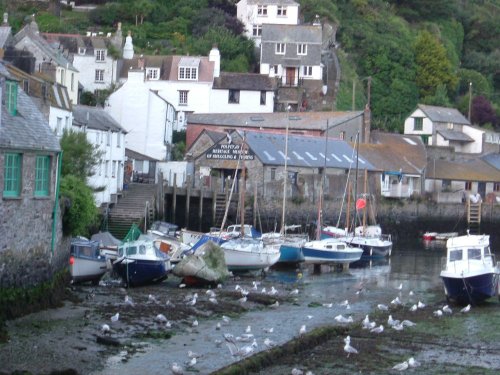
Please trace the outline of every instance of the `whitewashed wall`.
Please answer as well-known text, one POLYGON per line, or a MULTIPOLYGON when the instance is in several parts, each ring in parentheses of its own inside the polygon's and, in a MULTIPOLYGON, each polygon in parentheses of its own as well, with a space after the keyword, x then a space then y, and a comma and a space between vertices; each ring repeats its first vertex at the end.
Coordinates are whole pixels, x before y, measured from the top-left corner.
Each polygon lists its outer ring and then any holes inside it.
POLYGON ((116 61, 111 58, 106 51, 106 56, 105 61, 96 61, 95 56, 74 54, 73 66, 80 71, 79 78, 80 82, 86 91, 94 92, 94 90, 99 90, 108 89, 112 84, 116 82, 116 61), (104 70, 103 82, 95 82, 95 75, 96 69, 104 70))
POLYGON ((266 93, 266 102, 264 106, 260 104, 260 91, 249 91, 241 90, 239 103, 228 103, 229 91, 220 89, 216 90, 215 89, 211 91, 210 102, 210 106, 209 113, 272 113, 274 106, 274 93, 270 91, 266 93))

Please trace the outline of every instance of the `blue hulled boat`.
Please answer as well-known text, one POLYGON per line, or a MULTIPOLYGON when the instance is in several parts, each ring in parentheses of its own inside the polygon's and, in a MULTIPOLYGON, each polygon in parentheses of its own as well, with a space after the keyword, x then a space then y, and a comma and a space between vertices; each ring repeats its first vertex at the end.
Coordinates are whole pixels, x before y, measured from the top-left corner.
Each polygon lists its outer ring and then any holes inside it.
POLYGON ((468 235, 460 236, 448 239, 447 244, 447 256, 443 260, 443 266, 440 275, 443 281, 445 290, 446 298, 456 301, 463 304, 476 304, 498 294, 500 269, 499 265, 495 263, 494 255, 491 254, 488 235, 468 235))
POLYGON ((150 239, 140 239, 124 243, 118 247, 118 257, 113 263, 113 268, 128 286, 135 286, 158 282, 162 281, 167 278, 167 273, 171 268, 169 256, 155 247, 154 242, 150 239))
POLYGON ((302 251, 305 259, 305 263, 318 264, 348 264, 360 260, 363 250, 359 248, 350 246, 345 242, 335 238, 327 238, 329 239, 318 240, 306 242, 302 248, 302 251))

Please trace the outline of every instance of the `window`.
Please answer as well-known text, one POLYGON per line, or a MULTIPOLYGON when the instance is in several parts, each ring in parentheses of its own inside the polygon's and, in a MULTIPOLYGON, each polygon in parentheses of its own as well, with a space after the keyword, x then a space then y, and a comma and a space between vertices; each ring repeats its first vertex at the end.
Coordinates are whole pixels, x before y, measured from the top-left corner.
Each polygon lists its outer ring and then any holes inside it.
POLYGON ((105 61, 105 50, 101 49, 97 49, 99 50, 96 50, 96 61, 105 61))
POLYGON ((62 133, 62 119, 61 117, 57 117, 57 122, 56 135, 61 135, 62 133))
POLYGON ((468 190, 470 190, 468 191, 472 190, 472 182, 470 181, 466 181, 465 184, 465 188, 463 189, 468 190))
POLYGON ((7 153, 6 152, 4 160, 4 182, 3 197, 17 197, 20 195, 21 179, 21 162, 22 158, 21 154, 7 153))
POLYGON ((463 252, 460 248, 460 250, 451 250, 449 254, 449 261, 459 261, 463 259, 463 252))
POLYGON ((59 83, 65 86, 66 86, 65 83, 65 73, 63 69, 61 69, 60 72, 60 81, 59 83))
POLYGON ((252 31, 252 35, 256 37, 260 37, 262 33, 262 26, 260 25, 253 25, 252 31))
POLYGON ((493 191, 495 192, 499 192, 500 190, 500 182, 495 182, 493 186, 493 191))
POLYGON ((297 54, 300 55, 307 55, 307 44, 298 44, 297 47, 297 54))
POLYGON ((442 191, 446 191, 451 189, 451 180, 442 180, 442 191))
POLYGON ((159 78, 160 69, 158 68, 147 68, 146 71, 146 76, 148 80, 158 80, 159 78))
POLYGON ((479 248, 469 248, 467 249, 468 255, 468 259, 471 260, 481 260, 481 249, 479 248))
POLYGON ((228 99, 228 103, 237 104, 239 103, 240 97, 240 92, 241 91, 237 90, 230 89, 229 92, 228 99))
POLYGON ((70 121, 69 116, 66 116, 65 119, 65 129, 69 130, 70 126, 70 121))
POLYGON ((120 148, 121 146, 121 133, 118 132, 117 135, 117 148, 120 148))
POLYGON ((266 91, 262 90, 261 92, 260 90, 260 105, 266 105, 266 91))
POLYGON ((414 131, 422 131, 423 129, 423 118, 421 117, 415 117, 414 120, 414 131))
POLYGON ((277 6, 277 16, 286 16, 287 8, 286 6, 277 6))
POLYGON ((79 47, 78 52, 79 55, 85 55, 86 51, 86 49, 81 47, 79 47))
POLYGON ((285 54, 285 44, 283 43, 276 43, 276 54, 285 54))
POLYGON ((188 105, 188 91, 186 90, 180 90, 179 93, 179 105, 184 105, 184 106, 188 105))
POLYGON ((197 72, 198 68, 194 67, 179 67, 179 80, 197 80, 197 72))
POLYGON ((279 67, 278 65, 274 65, 273 68, 275 76, 276 74, 277 76, 279 71, 279 67))
POLYGON ((7 80, 5 85, 6 89, 6 104, 7 110, 11 115, 15 116, 17 113, 17 84, 16 82, 7 80))
POLYGON ((271 171, 271 175, 270 177, 271 181, 274 181, 276 178, 276 168, 271 168, 270 173, 271 171))
POLYGON ((308 77, 312 76, 312 66, 303 66, 303 76, 308 77))
POLYGON ((117 161, 113 161, 112 172, 112 177, 115 178, 116 174, 117 161))
POLYGON ((105 177, 108 177, 109 176, 109 172, 110 162, 107 160, 105 163, 105 177))
POLYGON ((36 159, 35 184, 35 190, 34 195, 39 197, 43 196, 44 197, 49 196, 49 188, 50 166, 50 156, 37 156, 36 159))
POLYGON ((258 16, 267 16, 267 5, 258 5, 257 12, 258 16))
POLYGON ((96 69, 95 72, 95 82, 104 82, 104 70, 102 69, 96 69))
POLYGON ((29 90, 29 81, 27 80, 23 80, 23 91, 28 94, 29 90))
POLYGON ((111 132, 109 129, 108 132, 106 134, 106 145, 109 146, 110 146, 111 142, 110 143, 111 137, 111 132))

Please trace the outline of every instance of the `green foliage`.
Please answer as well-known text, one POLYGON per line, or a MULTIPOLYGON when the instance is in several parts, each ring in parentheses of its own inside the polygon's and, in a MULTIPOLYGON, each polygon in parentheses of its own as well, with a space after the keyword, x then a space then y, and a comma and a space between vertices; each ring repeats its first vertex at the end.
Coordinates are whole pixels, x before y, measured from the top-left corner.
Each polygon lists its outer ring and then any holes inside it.
POLYGON ((94 166, 98 164, 101 155, 95 146, 89 143, 84 132, 78 132, 71 130, 65 130, 60 141, 61 147, 63 151, 62 176, 72 175, 84 182, 87 177, 92 175, 94 166))
POLYGON ((172 150, 171 157, 172 161, 181 161, 184 159, 184 155, 186 150, 186 146, 185 141, 181 141, 173 145, 172 150))
POLYGON ((80 104, 90 106, 96 106, 97 102, 96 97, 93 92, 88 91, 84 91, 80 96, 80 104))
POLYGON ((62 201, 66 203, 62 218, 63 228, 64 235, 77 236, 88 236, 91 228, 98 224, 99 212, 95 204, 92 190, 85 184, 85 180, 73 175, 64 175, 61 180, 60 191, 62 201))
POLYGON ((447 92, 446 86, 442 84, 440 84, 436 89, 435 94, 424 98, 421 101, 421 103, 431 105, 446 107, 451 107, 452 105, 448 97, 447 92))

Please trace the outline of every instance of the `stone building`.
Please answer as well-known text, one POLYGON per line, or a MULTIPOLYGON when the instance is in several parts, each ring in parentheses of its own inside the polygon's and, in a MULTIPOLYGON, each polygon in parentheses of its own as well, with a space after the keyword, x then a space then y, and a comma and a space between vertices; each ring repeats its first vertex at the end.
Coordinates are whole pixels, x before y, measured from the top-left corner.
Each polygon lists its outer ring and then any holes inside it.
POLYGON ((59 207, 57 203, 58 166, 61 161, 60 145, 57 138, 51 130, 47 121, 28 95, 19 87, 19 82, 6 69, 3 62, 0 62, 0 87, 2 99, 0 121, 0 195, 0 288, 34 286, 51 279, 53 275, 66 265, 69 249, 63 243, 59 207))

